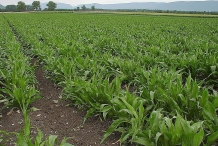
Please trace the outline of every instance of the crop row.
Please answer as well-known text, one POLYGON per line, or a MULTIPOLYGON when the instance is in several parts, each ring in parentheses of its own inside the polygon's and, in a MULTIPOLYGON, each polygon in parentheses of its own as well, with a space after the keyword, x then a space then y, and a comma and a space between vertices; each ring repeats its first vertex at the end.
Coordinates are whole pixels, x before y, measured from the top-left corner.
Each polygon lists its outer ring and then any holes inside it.
POLYGON ((80 106, 88 109, 85 119, 94 115, 99 115, 105 119, 109 117, 115 120, 104 136, 102 142, 113 132, 116 131, 123 133, 119 142, 124 143, 128 141, 143 145, 192 145, 197 146, 202 144, 206 145, 217 144, 218 134, 218 118, 216 113, 218 105, 217 91, 213 90, 217 87, 217 42, 218 28, 216 27, 217 19, 172 17, 145 16, 93 14, 51 14, 7 14, 5 16, 21 36, 24 42, 31 45, 30 52, 42 61, 49 77, 56 83, 63 87, 64 93, 64 97, 72 100, 74 105, 80 106))
POLYGON ((16 108, 20 108, 24 113, 28 108, 28 107, 32 102, 38 98, 39 98, 39 94, 35 87, 36 82, 34 74, 34 68, 30 66, 30 58, 25 56, 23 52, 21 50, 22 47, 20 43, 16 41, 16 39, 6 20, 1 16, 0 18, 1 20, 1 26, 0 30, 1 36, 0 41, 1 39, 0 50, 1 48, 0 55, 1 62, 0 69, 0 74, 1 98, 3 99, 0 101, 5 103, 5 107, 12 106, 16 108))
MULTIPOLYGON (((2 110, 10 107, 12 111, 16 108, 21 110, 24 117, 25 124, 23 129, 19 133, 15 132, 8 132, 0 130, 0 145, 11 144, 9 138, 16 137, 16 146, 54 146, 57 142, 57 136, 52 135, 45 139, 43 138, 43 134, 39 128, 38 133, 35 139, 31 138, 30 120, 28 114, 31 109, 29 109, 30 104, 36 100, 40 98, 39 91, 34 87, 37 83, 34 73, 34 66, 30 66, 30 58, 24 54, 24 50, 22 50, 22 44, 19 39, 15 32, 13 32, 13 28, 10 28, 8 23, 4 17, 0 16, 0 59, 1 64, 0 65, 0 105, 1 103, 0 116, 2 110)), ((63 146, 67 144, 65 138, 59 146, 63 146)))

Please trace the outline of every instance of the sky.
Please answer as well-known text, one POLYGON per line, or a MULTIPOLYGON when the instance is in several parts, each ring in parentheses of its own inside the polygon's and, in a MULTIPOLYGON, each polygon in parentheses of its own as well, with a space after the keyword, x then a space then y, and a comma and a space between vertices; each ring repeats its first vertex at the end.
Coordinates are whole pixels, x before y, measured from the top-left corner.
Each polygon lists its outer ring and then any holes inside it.
MULTIPOLYGON (((137 2, 164 2, 181 1, 190 1, 188 0, 72 0, 74 1, 70 0, 53 0, 54 2, 58 2, 62 3, 71 4, 73 6, 75 6, 81 4, 87 4, 94 3, 107 4, 120 3, 137 2)), ((1 4, 5 6, 11 4, 17 4, 18 1, 21 1, 19 0, 0 0, 0 4, 1 4)), ((26 3, 27 4, 33 4, 31 3, 35 0, 21 0, 22 1, 26 3)), ((50 1, 51 0, 38 0, 42 3, 50 1)), ((198 0, 190 0, 193 1, 200 1, 198 0)))

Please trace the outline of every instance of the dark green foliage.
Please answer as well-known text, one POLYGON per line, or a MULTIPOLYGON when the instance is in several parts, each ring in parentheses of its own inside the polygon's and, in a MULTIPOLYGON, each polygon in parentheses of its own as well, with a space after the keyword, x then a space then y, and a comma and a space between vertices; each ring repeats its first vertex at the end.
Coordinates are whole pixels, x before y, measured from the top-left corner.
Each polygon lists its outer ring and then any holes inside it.
POLYGON ((40 1, 33 1, 32 6, 34 11, 35 10, 37 11, 41 9, 40 6, 40 1))
POLYGON ((7 5, 6 7, 6 11, 14 11, 12 12, 17 11, 17 6, 15 5, 7 5))
POLYGON ((57 5, 57 4, 52 1, 49 1, 47 5, 45 6, 47 6, 49 11, 54 11, 56 9, 57 5))
POLYGON ((26 4, 24 3, 25 2, 19 1, 17 5, 17 11, 26 11, 26 4))

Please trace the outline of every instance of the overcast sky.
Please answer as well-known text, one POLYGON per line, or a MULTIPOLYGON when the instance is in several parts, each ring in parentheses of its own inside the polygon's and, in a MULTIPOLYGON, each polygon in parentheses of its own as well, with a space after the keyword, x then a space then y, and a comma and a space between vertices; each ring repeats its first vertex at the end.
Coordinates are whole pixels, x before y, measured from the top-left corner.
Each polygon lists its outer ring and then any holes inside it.
MULTIPOLYGON (((84 4, 97 3, 104 4, 119 3, 136 2, 164 2, 181 1, 190 1, 188 0, 72 0, 74 1, 70 0, 52 0, 55 2, 59 2, 63 3, 70 4, 73 6, 79 5, 80 4, 84 4)), ((0 4, 4 5, 5 6, 11 4, 17 4, 18 1, 21 1, 19 0, 0 0, 0 4)), ((26 4, 30 4, 35 0, 21 0, 22 1, 26 3, 26 4)), ((39 0, 42 3, 50 1, 48 0, 39 0)), ((191 0, 193 1, 195 1, 193 0, 191 0)), ((198 0, 195 0, 196 1, 198 0)))

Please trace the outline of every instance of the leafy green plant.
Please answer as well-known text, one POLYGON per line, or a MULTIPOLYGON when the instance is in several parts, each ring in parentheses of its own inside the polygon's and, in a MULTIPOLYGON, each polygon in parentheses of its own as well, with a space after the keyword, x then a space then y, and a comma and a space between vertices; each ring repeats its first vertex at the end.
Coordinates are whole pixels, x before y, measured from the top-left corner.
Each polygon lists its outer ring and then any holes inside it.
POLYGON ((146 101, 140 98, 138 98, 132 95, 128 92, 127 92, 125 96, 121 97, 116 97, 112 99, 112 105, 115 110, 116 110, 117 114, 117 118, 112 124, 106 132, 102 140, 102 143, 112 132, 117 131, 118 131, 122 133, 120 140, 121 143, 127 141, 130 137, 135 138, 135 137, 139 131, 141 131, 144 126, 144 122, 146 118, 146 114, 148 114, 152 108, 152 106, 148 106, 147 108, 144 108, 144 105, 146 101), (122 126, 125 125, 125 127, 122 126))
POLYGON ((34 85, 30 85, 35 83, 35 80, 33 74, 33 68, 31 68, 27 62, 28 60, 19 52, 18 48, 13 50, 14 54, 9 54, 13 52, 9 50, 8 55, 8 67, 5 68, 7 69, 1 69, 0 71, 0 75, 2 79, 2 81, 0 81, 0 85, 4 87, 0 90, 4 94, 4 98, 8 101, 8 105, 6 106, 15 106, 24 110, 28 108, 29 104, 39 98, 38 92, 35 88, 34 85))
POLYGON ((160 110, 156 110, 158 111, 153 111, 150 116, 144 130, 133 138, 132 141, 142 145, 161 145, 165 146, 170 145, 195 146, 198 146, 203 143, 204 132, 203 127, 203 122, 200 122, 194 123, 190 121, 187 121, 180 116, 179 114, 171 119, 172 118, 165 117, 161 114, 160 110))
MULTIPOLYGON (((42 138, 44 137, 42 132, 41 130, 37 128, 38 133, 37 134, 36 138, 34 140, 31 136, 31 132, 30 121, 28 117, 27 113, 23 112, 25 120, 25 125, 22 131, 18 133, 12 133, 15 134, 17 138, 16 145, 19 146, 54 146, 58 144, 58 136, 55 135, 51 135, 44 139, 42 138)), ((73 145, 66 142, 68 138, 65 138, 61 141, 60 146, 73 146, 73 145)))
POLYGON ((59 137, 55 135, 51 135, 46 138, 44 138, 44 136, 41 130, 37 128, 37 134, 35 138, 32 138, 31 132, 30 121, 29 117, 28 116, 27 111, 25 111, 23 112, 25 123, 25 124, 23 128, 19 133, 15 132, 11 132, 9 133, 5 131, 0 131, 0 144, 3 144, 9 142, 9 138, 12 137, 16 136, 16 143, 15 141, 16 146, 55 146, 59 144, 61 145, 59 146, 74 146, 71 144, 67 143, 67 139, 69 139, 70 138, 65 138, 59 143, 57 138, 59 137))

